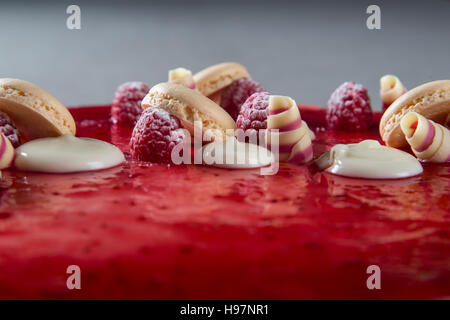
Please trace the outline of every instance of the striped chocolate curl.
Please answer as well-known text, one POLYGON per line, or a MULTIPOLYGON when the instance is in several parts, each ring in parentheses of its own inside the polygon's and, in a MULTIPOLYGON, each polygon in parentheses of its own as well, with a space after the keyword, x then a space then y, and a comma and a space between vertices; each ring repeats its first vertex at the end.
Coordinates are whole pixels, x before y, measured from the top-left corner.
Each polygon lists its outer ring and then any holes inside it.
POLYGON ((450 161, 450 130, 443 126, 430 120, 415 112, 409 112, 401 119, 401 128, 416 157, 422 160, 426 161, 442 163, 450 161))
POLYGON ((380 78, 380 97, 383 105, 383 109, 387 108, 398 98, 406 92, 405 88, 399 79, 399 78, 393 75, 386 75, 380 78))
POLYGON ((269 98, 267 125, 267 140, 269 149, 276 153, 276 148, 278 147, 279 160, 284 162, 303 163, 309 162, 313 158, 313 153, 310 132, 307 125, 301 118, 299 110, 294 100, 289 97, 281 96, 275 96, 271 95, 269 98), (277 134, 279 143, 278 146, 271 145, 272 136, 277 134))
POLYGON ((4 169, 10 167, 14 159, 15 154, 15 150, 8 138, 6 138, 1 132, 0 134, 0 169, 4 169))

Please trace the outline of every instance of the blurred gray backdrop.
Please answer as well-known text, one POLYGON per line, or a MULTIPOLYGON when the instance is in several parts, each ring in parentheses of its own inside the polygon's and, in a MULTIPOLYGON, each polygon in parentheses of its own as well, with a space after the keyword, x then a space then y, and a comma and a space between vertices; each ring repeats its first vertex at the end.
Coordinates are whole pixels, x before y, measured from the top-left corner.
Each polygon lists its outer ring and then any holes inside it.
POLYGON ((183 66, 195 72, 209 65, 225 61, 237 61, 247 66, 253 78, 274 94, 290 95, 299 103, 312 103, 324 106, 333 90, 343 81, 354 80, 368 87, 374 109, 381 108, 378 93, 380 76, 389 73, 397 75, 409 89, 429 80, 450 79, 450 0, 416 1, 283 1, 200 1, 196 0, 139 2, 121 1, 72 1, 0 2, 0 29, 2 33, 0 45, 0 77, 16 77, 33 82, 49 91, 69 106, 110 103, 117 85, 130 80, 144 81, 152 85, 166 80, 168 69, 183 66), (366 9, 371 3, 381 6, 382 30, 368 30, 366 26, 366 9), (81 30, 67 30, 66 25, 66 9, 71 3, 81 6, 81 30))

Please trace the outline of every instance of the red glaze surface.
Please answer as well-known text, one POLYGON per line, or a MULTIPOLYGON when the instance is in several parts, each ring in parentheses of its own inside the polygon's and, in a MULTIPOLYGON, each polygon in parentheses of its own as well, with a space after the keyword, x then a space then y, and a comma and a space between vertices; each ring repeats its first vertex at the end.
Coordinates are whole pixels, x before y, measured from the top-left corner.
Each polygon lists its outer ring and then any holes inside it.
MULTIPOLYGON (((450 298, 450 165, 425 165, 424 175, 395 181, 349 179, 324 173, 314 173, 304 166, 283 164, 277 176, 260 176, 258 170, 235 171, 197 166, 171 166, 128 161, 123 166, 96 172, 61 175, 2 171, 0 213, 0 298, 71 298, 232 299, 367 298, 450 298), (73 264, 81 266, 82 290, 66 289, 66 267, 73 264), (366 268, 373 263, 381 268, 381 290, 368 290, 366 286, 366 268)), ((127 152, 131 130, 110 125, 108 118, 109 108, 105 107, 71 109, 77 122, 78 134, 113 142, 127 152)), ((378 137, 377 128, 361 134, 316 130, 318 138, 314 143, 315 157, 336 143, 350 143, 378 137)), ((324 111, 313 106, 302 108, 302 117, 313 128, 324 124, 324 111)))

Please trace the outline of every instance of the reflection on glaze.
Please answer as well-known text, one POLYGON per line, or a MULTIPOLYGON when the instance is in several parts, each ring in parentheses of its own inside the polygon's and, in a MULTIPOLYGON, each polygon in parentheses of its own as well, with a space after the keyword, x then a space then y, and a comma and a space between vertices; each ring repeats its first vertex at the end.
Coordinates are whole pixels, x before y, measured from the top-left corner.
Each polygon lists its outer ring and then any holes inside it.
POLYGON ((335 145, 330 151, 330 165, 325 171, 339 175, 356 178, 379 179, 394 179, 410 177, 422 173, 423 169, 420 163, 416 158, 409 154, 394 148, 383 146, 376 140, 365 140, 359 143, 346 145, 342 144, 335 145))
POLYGON ((123 153, 116 146, 100 140, 88 138, 78 138, 67 134, 54 138, 45 138, 33 140, 24 144, 16 149, 15 167, 20 170, 53 173, 63 173, 99 170, 116 166, 125 160, 123 153))

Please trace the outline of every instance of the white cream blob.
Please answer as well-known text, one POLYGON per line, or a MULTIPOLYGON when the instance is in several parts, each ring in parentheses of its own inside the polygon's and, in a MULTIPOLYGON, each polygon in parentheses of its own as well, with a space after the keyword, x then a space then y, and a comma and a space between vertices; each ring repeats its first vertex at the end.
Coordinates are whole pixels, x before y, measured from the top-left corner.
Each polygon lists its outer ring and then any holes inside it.
POLYGON ((269 165, 273 162, 274 158, 273 154, 267 149, 261 146, 254 144, 240 142, 235 138, 229 138, 224 141, 218 141, 210 143, 204 146, 202 151, 203 153, 203 162, 205 164, 217 167, 235 169, 247 169, 264 167, 269 165))
POLYGON ((414 156, 400 150, 382 145, 377 140, 365 140, 359 143, 345 145, 341 144, 336 145, 330 150, 329 159, 330 166, 325 171, 343 176, 359 178, 376 179, 394 179, 410 177, 422 173, 423 169, 419 161, 414 156))
POLYGON ((30 141, 22 145, 16 149, 15 167, 20 170, 53 173, 64 173, 88 171, 99 170, 117 166, 125 160, 123 153, 116 146, 100 140, 88 138, 77 138, 70 134, 66 134, 58 137, 44 138, 30 141))

